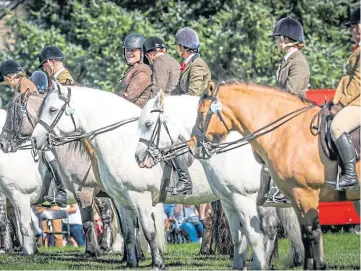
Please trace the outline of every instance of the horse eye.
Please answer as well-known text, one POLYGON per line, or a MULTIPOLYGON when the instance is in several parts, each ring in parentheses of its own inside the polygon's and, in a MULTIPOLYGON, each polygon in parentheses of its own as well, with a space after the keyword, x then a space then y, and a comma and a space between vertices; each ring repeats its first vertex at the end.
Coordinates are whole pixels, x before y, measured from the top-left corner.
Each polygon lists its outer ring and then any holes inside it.
POLYGON ((147 121, 145 124, 146 127, 149 128, 152 126, 152 122, 151 121, 147 121))
POLYGON ((53 107, 52 107, 49 109, 50 113, 53 113, 57 112, 57 109, 53 107))

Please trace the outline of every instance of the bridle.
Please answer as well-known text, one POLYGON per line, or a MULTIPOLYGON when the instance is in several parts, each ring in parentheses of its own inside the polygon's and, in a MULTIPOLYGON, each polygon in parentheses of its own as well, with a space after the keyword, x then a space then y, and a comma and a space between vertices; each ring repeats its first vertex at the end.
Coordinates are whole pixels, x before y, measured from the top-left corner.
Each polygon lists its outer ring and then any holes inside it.
MULTIPOLYGON (((154 129, 153 129, 151 138, 149 140, 142 138, 139 139, 139 142, 145 143, 147 146, 146 154, 144 160, 148 157, 150 157, 157 163, 164 160, 168 160, 176 156, 182 155, 176 152, 182 149, 186 149, 186 143, 183 142, 179 144, 174 144, 174 140, 172 138, 164 116, 164 112, 163 109, 152 109, 149 113, 159 113, 157 119, 154 129), (161 149, 159 146, 160 141, 160 137, 162 126, 167 133, 171 141, 171 146, 168 148, 161 149), (168 152, 165 150, 170 150, 168 149, 171 148, 172 152, 168 152), (164 154, 167 152, 167 155, 164 154)), ((177 139, 184 141, 180 135, 177 139)))
MULTIPOLYGON (((210 139, 206 135, 207 130, 211 120, 215 113, 217 115, 225 127, 227 132, 228 132, 232 129, 228 127, 222 114, 222 105, 220 101, 219 101, 217 97, 219 90, 220 85, 217 85, 216 90, 213 95, 209 95, 205 92, 203 99, 211 101, 210 106, 204 121, 200 123, 199 127, 194 127, 192 134, 196 137, 197 141, 197 145, 202 147, 208 155, 211 155, 212 147, 213 147, 210 139)), ((198 120, 204 114, 198 112, 198 120)))
MULTIPOLYGON (((74 126, 74 132, 78 131, 77 130, 72 108, 69 106, 71 95, 71 88, 67 87, 68 92, 66 97, 62 96, 60 90, 57 91, 59 95, 58 99, 59 99, 65 102, 64 103, 58 112, 58 113, 52 123, 49 125, 39 118, 38 124, 39 124, 45 128, 48 133, 46 134, 48 146, 49 148, 53 148, 55 145, 55 137, 54 128, 58 123, 63 115, 65 113, 71 117, 72 122, 74 126)), ((45 98, 43 102, 47 101, 46 100, 45 98)), ((40 111, 39 115, 40 117, 41 113, 40 111)))

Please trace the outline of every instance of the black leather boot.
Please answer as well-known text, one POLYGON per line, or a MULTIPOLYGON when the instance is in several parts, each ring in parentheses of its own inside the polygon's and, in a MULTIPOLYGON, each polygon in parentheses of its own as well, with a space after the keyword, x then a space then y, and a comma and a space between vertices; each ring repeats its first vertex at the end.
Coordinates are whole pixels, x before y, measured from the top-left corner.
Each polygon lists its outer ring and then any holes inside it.
POLYGON ((189 173, 187 164, 185 159, 184 156, 177 156, 177 157, 173 159, 173 162, 179 178, 177 183, 172 192, 172 195, 176 195, 180 193, 187 194, 192 194, 192 184, 189 173))
POLYGON ((339 179, 337 188, 337 181, 327 181, 327 183, 334 187, 338 189, 357 189, 359 185, 358 184, 356 169, 356 155, 352 141, 352 138, 347 133, 343 133, 338 139, 334 141, 338 151, 344 167, 343 175, 339 179))
POLYGON ((43 198, 51 203, 55 203, 61 207, 66 207, 67 203, 67 194, 60 175, 58 165, 56 160, 53 160, 49 162, 49 166, 50 166, 54 175, 54 179, 56 186, 56 193, 55 198, 52 196, 46 196, 43 198))

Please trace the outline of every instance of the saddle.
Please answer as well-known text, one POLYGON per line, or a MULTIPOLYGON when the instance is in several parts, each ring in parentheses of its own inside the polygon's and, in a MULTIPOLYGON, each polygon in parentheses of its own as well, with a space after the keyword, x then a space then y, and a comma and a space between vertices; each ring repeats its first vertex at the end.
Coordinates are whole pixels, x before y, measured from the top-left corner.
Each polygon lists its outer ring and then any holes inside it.
MULTIPOLYGON (((318 124, 317 128, 319 132, 319 137, 320 143, 324 152, 329 159, 333 161, 338 160, 338 152, 336 147, 331 137, 331 124, 334 117, 342 108, 340 106, 334 105, 330 106, 329 104, 324 104, 322 108, 318 115, 318 124)), ((357 162, 360 158, 360 126, 354 130, 350 133, 353 143, 356 154, 357 162)))

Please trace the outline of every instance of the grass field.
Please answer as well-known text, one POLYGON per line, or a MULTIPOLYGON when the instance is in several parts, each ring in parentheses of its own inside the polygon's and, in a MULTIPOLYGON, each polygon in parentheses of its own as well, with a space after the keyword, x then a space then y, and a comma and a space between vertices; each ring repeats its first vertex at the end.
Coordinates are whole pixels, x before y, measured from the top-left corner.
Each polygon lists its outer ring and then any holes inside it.
MULTIPOLYGON (((6 255, 4 254, 0 255, 0 269, 5 270, 28 270, 73 269, 77 270, 82 269, 125 269, 125 263, 121 263, 122 256, 118 254, 109 254, 102 256, 97 259, 82 259, 83 249, 69 248, 59 249, 47 249, 41 248, 39 252, 33 256, 22 256, 18 254, 6 255)), ((191 270, 228 269, 232 266, 229 256, 223 256, 219 255, 213 256, 202 256, 198 255, 199 249, 199 244, 184 244, 182 245, 168 245, 165 260, 167 269, 176 270, 191 270)), ((360 236, 348 234, 324 234, 324 245, 325 255, 329 269, 337 269, 360 270, 360 236)), ((274 269, 284 269, 283 262, 288 250, 288 241, 282 238, 279 245, 279 253, 280 257, 274 261, 274 269)), ((147 253, 147 260, 140 263, 139 269, 150 269, 150 255, 147 253)), ((249 269, 251 269, 251 265, 249 261, 249 269)))

